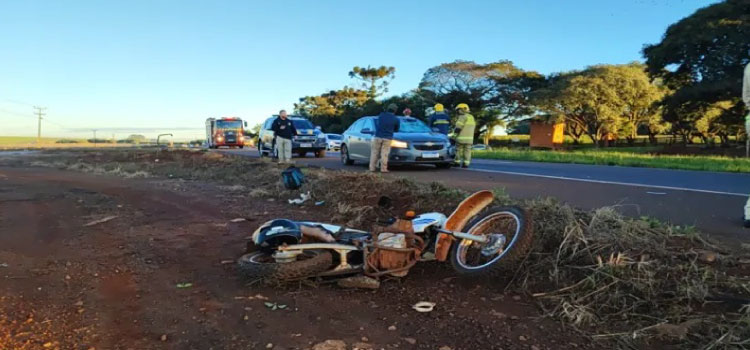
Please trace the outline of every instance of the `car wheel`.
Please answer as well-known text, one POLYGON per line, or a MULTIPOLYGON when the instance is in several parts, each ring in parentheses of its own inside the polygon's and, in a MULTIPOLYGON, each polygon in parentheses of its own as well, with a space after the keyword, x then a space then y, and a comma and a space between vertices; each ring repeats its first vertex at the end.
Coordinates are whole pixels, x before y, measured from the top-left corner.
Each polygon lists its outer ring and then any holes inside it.
POLYGON ((346 145, 342 145, 341 148, 341 158, 342 164, 347 165, 353 165, 354 161, 349 157, 348 147, 346 145))
POLYGON ((259 157, 262 158, 265 156, 262 143, 259 142, 257 145, 258 153, 259 153, 259 157))
POLYGON ((307 153, 308 152, 301 151, 299 152, 297 152, 297 154, 299 158, 303 158, 306 157, 307 153))
POLYGON ((322 158, 326 157, 326 150, 325 150, 322 149, 315 152, 315 157, 318 158, 322 158))

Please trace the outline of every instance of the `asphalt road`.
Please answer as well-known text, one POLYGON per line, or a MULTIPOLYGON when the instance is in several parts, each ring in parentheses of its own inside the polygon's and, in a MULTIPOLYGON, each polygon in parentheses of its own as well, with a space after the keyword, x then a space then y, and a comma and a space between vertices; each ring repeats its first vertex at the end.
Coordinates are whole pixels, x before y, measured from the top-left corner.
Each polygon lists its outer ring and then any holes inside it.
MULTIPOLYGON (((735 241, 750 241, 750 230, 742 227, 742 211, 750 191, 750 174, 705 172, 644 168, 490 160, 475 159, 469 169, 438 170, 430 166, 414 166, 394 168, 388 176, 404 176, 423 182, 436 181, 469 190, 491 189, 501 187, 510 195, 517 198, 553 197, 584 209, 615 206, 627 216, 647 216, 678 225, 693 225, 716 238, 735 241)), ((366 166, 358 163, 352 166, 342 166, 337 152, 330 152, 326 158, 294 158, 297 163, 335 169, 345 169, 353 171, 367 171, 366 166)), ((220 151, 245 156, 258 157, 257 149, 220 151)))

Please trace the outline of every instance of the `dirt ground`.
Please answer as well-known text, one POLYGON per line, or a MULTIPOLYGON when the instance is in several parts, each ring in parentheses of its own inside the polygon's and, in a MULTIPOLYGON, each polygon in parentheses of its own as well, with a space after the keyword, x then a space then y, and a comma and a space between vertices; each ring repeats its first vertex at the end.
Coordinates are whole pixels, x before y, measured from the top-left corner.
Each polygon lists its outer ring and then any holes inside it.
POLYGON ((252 202, 226 188, 209 183, 177 180, 129 179, 41 168, 0 167, 0 349, 309 349, 321 341, 336 339, 345 341, 350 349, 564 349, 603 348, 541 314, 527 297, 504 293, 504 281, 458 279, 447 264, 420 263, 405 279, 385 281, 376 291, 347 290, 328 284, 318 285, 298 284, 278 288, 249 283, 238 275, 232 262, 243 253, 247 237, 263 221, 278 217, 323 220, 314 210, 294 207, 280 201, 252 202), (433 313, 417 313, 410 306, 424 300, 438 303, 433 313), (103 223, 85 226, 90 221, 117 216, 103 223), (288 307, 273 311, 266 302, 288 307), (241 222, 230 222, 236 218, 246 218, 241 222))

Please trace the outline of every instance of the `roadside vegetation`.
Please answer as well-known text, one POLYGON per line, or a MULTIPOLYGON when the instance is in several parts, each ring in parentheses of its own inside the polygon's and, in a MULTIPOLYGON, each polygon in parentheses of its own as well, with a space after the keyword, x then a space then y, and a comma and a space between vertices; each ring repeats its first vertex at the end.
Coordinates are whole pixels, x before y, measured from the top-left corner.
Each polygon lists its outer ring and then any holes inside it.
MULTIPOLYGON (((680 348, 746 349, 750 338, 750 269, 750 247, 727 245, 711 241, 691 228, 671 226, 648 218, 625 218, 613 208, 582 211, 549 198, 521 201, 506 196, 498 188, 496 202, 500 204, 517 204, 526 208, 533 217, 535 245, 520 265, 496 289, 524 293, 534 300, 543 314, 554 318, 602 343, 602 348, 664 348, 671 345, 680 348)), ((327 221, 368 229, 379 218, 406 210, 450 212, 468 193, 437 183, 424 184, 401 178, 386 178, 378 175, 306 168, 307 181, 299 191, 286 191, 279 181, 280 167, 268 161, 195 151, 136 151, 103 150, 96 152, 43 153, 32 165, 130 177, 153 177, 216 182, 248 196, 248 210, 258 211, 257 202, 281 200, 309 191, 315 199, 304 204, 312 207, 317 200, 325 202, 315 210, 323 210, 327 221), (394 199, 395 209, 387 213, 375 203, 384 195, 394 199)), ((15 165, 28 164, 28 160, 16 159, 15 165)))
POLYGON ((569 151, 550 151, 513 148, 501 148, 488 151, 474 151, 473 156, 477 158, 559 163, 568 163, 619 166, 642 167, 725 172, 750 172, 750 158, 734 158, 718 156, 663 155, 656 155, 649 153, 653 150, 649 148, 603 149, 596 149, 569 151))
MULTIPOLYGON (((747 63, 746 50, 750 45, 750 24, 744 16, 750 9, 744 0, 727 0, 707 6, 671 25, 658 43, 644 45, 643 62, 595 65, 576 70, 545 75, 530 69, 524 69, 507 60, 484 63, 462 60, 440 64, 426 70, 418 86, 406 94, 379 99, 387 90, 388 83, 395 75, 395 67, 354 67, 349 76, 364 84, 360 88, 348 86, 317 95, 303 96, 295 104, 295 113, 304 115, 328 132, 340 133, 360 117, 379 113, 386 104, 395 103, 401 108, 410 107, 414 116, 426 121, 434 104, 440 103, 451 109, 460 103, 468 104, 477 122, 475 143, 488 142, 488 134, 496 127, 504 126, 513 133, 527 135, 510 135, 501 146, 528 146, 529 120, 565 124, 566 143, 574 147, 589 145, 596 147, 615 145, 657 145, 665 141, 685 146, 684 153, 693 153, 689 146, 698 143, 709 149, 720 145, 727 148, 743 144, 747 137, 743 125, 743 118, 748 112, 741 98, 743 68, 747 63)), ((681 163, 692 169, 717 169, 721 160, 706 159, 709 164, 704 167, 693 165, 702 159, 686 161, 669 159, 670 167, 682 168, 681 163)), ((611 160, 604 156, 598 162, 645 166, 662 163, 664 158, 647 161, 643 159, 611 160)), ((563 159, 569 162, 577 156, 555 154, 545 158, 533 153, 526 160, 563 159)), ((588 158, 578 157, 585 162, 593 162, 588 158)))

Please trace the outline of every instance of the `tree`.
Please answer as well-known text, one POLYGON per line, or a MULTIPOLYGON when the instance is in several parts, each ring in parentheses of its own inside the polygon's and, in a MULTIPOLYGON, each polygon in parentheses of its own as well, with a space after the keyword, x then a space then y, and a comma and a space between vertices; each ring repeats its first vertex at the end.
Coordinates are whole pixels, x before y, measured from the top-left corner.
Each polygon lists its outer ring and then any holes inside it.
POLYGON ((534 102, 540 110, 548 114, 554 119, 566 121, 568 132, 578 144, 582 135, 587 134, 597 145, 604 138, 614 135, 623 136, 632 144, 635 139, 639 128, 646 125, 653 125, 655 130, 661 119, 661 110, 658 103, 668 91, 656 82, 651 82, 642 64, 632 63, 624 65, 600 65, 589 67, 583 71, 563 73, 550 77, 546 88, 538 90, 534 98, 534 102))
POLYGON ((482 129, 495 124, 500 120, 507 122, 531 113, 530 94, 534 89, 543 86, 544 78, 541 74, 531 71, 525 71, 517 67, 510 61, 505 60, 487 64, 478 64, 472 61, 458 61, 446 63, 431 68, 424 74, 418 90, 424 99, 433 103, 439 102, 448 107, 453 107, 460 103, 467 103, 477 119, 476 137, 482 129))
POLYGON ((727 0, 698 10, 691 15, 669 26, 660 43, 646 46, 643 51, 649 71, 652 76, 662 78, 669 87, 687 95, 692 95, 706 101, 717 101, 741 96, 741 81, 744 67, 750 60, 750 0, 727 0))
POLYGON ((387 87, 389 83, 389 80, 395 79, 395 68, 386 66, 374 67, 367 66, 366 68, 355 66, 349 73, 349 77, 363 81, 362 82, 362 88, 367 89, 369 98, 373 99, 388 91, 387 87))
POLYGON ((127 143, 131 143, 138 144, 142 143, 147 142, 147 138, 143 135, 137 134, 130 134, 126 139, 127 143))
POLYGON ((599 72, 606 82, 614 88, 620 101, 615 103, 620 104, 622 118, 620 122, 619 133, 627 139, 628 143, 632 145, 636 138, 639 127, 643 125, 657 125, 661 119, 661 110, 658 104, 667 93, 667 89, 657 81, 652 82, 647 74, 645 65, 637 63, 622 65, 606 65, 598 66, 599 72))
MULTIPOLYGON (((660 43, 646 46, 643 51, 648 70, 652 77, 661 79, 674 93, 664 99, 665 116, 687 143, 690 139, 689 135, 693 130, 693 123, 699 121, 702 130, 712 123, 700 115, 715 110, 717 102, 728 101, 725 105, 732 104, 737 107, 723 110, 726 115, 720 119, 723 124, 735 120, 739 123, 744 112, 742 104, 738 105, 741 93, 743 70, 750 59, 750 0, 728 0, 699 9, 691 15, 669 26, 660 43)), ((725 124, 727 130, 739 127, 725 124)))

